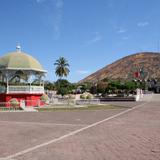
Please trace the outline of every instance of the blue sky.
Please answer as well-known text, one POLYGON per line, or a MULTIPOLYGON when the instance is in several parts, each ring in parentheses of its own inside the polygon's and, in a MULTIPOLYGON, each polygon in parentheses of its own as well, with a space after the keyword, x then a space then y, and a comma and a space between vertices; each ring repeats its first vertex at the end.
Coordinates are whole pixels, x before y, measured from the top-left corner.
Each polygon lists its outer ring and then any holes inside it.
POLYGON ((46 79, 53 81, 58 80, 54 73, 54 61, 63 55, 69 62, 70 66, 70 74, 67 79, 72 82, 76 82, 90 74, 122 57, 138 52, 147 51, 158 51, 160 39, 160 0, 79 0, 1 0, 0 9, 0 56, 1 56, 10 51, 14 51, 17 43, 20 43, 23 51, 38 59, 43 66, 48 72, 46 79))

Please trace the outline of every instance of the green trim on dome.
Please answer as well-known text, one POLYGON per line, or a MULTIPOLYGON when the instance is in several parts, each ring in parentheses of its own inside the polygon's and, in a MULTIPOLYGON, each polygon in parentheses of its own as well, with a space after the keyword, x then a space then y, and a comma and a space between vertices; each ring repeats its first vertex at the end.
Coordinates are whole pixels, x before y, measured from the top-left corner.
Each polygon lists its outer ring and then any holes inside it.
POLYGON ((10 69, 17 70, 33 70, 35 71, 46 72, 42 67, 41 65, 36 59, 29 55, 23 52, 11 52, 9 53, 4 56, 0 58, 0 70, 5 69, 7 69, 12 70, 10 69))

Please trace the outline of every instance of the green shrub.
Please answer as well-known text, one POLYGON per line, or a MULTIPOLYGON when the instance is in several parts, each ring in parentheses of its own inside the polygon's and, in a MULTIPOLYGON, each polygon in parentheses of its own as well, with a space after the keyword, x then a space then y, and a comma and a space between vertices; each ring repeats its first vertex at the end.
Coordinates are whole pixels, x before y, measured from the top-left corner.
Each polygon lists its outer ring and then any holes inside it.
POLYGON ((82 99, 86 99, 86 97, 83 93, 82 95, 80 95, 81 100, 82 99))
POLYGON ((14 109, 18 107, 19 107, 19 102, 16 98, 12 98, 9 102, 10 102, 11 107, 15 108, 14 109))
POLYGON ((86 92, 81 95, 80 96, 81 99, 92 99, 93 97, 93 95, 89 93, 86 92))
POLYGON ((40 100, 44 101, 45 102, 49 101, 49 98, 47 94, 43 94, 40 98, 40 100))
POLYGON ((86 97, 86 99, 92 99, 93 98, 92 94, 88 93, 86 97))

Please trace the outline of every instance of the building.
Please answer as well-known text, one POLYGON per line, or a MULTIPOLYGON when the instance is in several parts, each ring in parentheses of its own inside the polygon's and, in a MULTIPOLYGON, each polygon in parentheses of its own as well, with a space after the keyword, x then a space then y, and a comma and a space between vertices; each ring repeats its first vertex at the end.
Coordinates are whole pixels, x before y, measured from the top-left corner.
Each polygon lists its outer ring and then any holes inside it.
MULTIPOLYGON (((8 53, 2 57, 0 59, 0 102, 8 102, 13 98, 15 98, 26 106, 38 106, 39 104, 40 97, 44 94, 44 82, 43 80, 46 72, 42 67, 40 63, 34 58, 28 54, 25 53, 21 51, 21 47, 19 45, 16 47, 16 51, 8 53)), ((6 106, 10 104, 6 103, 6 106)))

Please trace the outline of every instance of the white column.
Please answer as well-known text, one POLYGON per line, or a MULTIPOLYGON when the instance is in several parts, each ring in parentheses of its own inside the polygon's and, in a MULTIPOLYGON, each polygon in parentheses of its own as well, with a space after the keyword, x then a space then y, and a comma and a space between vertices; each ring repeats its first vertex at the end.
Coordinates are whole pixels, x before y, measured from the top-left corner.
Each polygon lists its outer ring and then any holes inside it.
POLYGON ((9 89, 8 82, 8 76, 7 78, 6 81, 7 79, 7 84, 6 93, 9 93, 9 89))
POLYGON ((31 84, 30 82, 29 89, 29 93, 31 93, 31 84))
POLYGON ((31 89, 32 77, 31 70, 29 73, 29 93, 31 93, 31 89))
POLYGON ((43 82, 43 93, 45 93, 44 90, 44 79, 43 82))
POLYGON ((7 83, 6 89, 6 93, 9 93, 9 86, 8 79, 9 75, 8 77, 8 70, 6 73, 6 85, 7 83))

